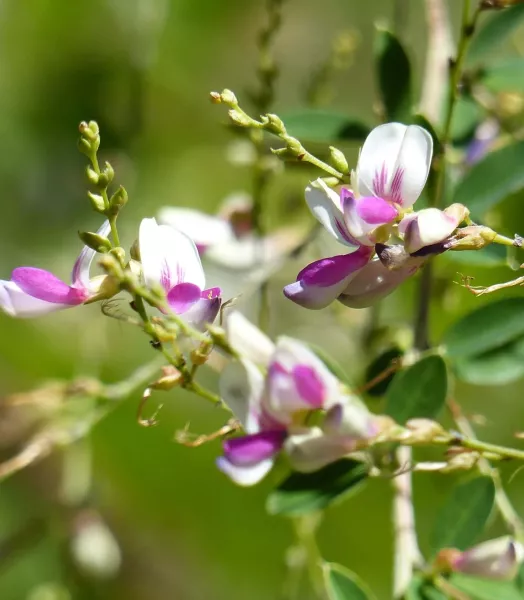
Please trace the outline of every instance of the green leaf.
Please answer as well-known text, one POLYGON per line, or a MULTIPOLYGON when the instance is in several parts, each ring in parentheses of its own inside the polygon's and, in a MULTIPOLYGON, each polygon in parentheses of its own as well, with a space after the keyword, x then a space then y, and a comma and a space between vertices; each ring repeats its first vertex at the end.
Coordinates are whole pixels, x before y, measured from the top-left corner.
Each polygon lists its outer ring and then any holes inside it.
POLYGON ((457 375, 461 380, 478 385, 503 385, 515 381, 524 376, 524 358, 522 354, 524 343, 524 337, 497 348, 492 349, 486 352, 453 361, 453 367, 457 375))
POLYGON ((269 513, 275 515, 298 515, 314 511, 320 510, 358 490, 367 478, 368 474, 368 467, 363 463, 352 460, 342 459, 331 464, 313 473, 294 473, 277 487, 269 496, 265 507, 269 513))
POLYGON ((405 600, 447 600, 447 597, 430 582, 418 575, 416 575, 412 580, 405 595, 405 600))
POLYGON ((483 111, 475 101, 467 97, 462 97, 458 99, 453 115, 451 127, 451 137, 454 142, 458 143, 469 140, 473 135, 476 128, 484 117, 483 111))
POLYGON ((385 412, 401 424, 414 417, 429 418, 435 417, 444 405, 447 392, 447 376, 445 363, 440 356, 431 356, 424 358, 408 368, 396 374, 388 390, 385 412))
POLYGON ((514 582, 506 581, 498 581, 485 578, 478 578, 457 573, 451 576, 450 582, 452 586, 465 593, 473 600, 522 600, 522 595, 518 590, 514 582))
POLYGON ((497 244, 491 244, 480 250, 474 251, 456 251, 447 252, 443 255, 446 259, 456 263, 472 266, 493 267, 505 265, 507 264, 507 247, 497 244))
POLYGON ((281 117, 289 134, 303 141, 318 142, 325 142, 345 140, 355 140, 359 141, 364 140, 370 131, 370 127, 361 121, 345 114, 325 110, 315 109, 300 109, 296 111, 288 114, 284 113, 281 117))
POLYGON ((328 600, 374 600, 374 596, 367 586, 357 575, 345 568, 335 563, 325 563, 323 566, 323 573, 328 600))
POLYGON ((453 202, 463 203, 469 207, 474 219, 480 217, 484 212, 493 207, 510 195, 521 189, 524 185, 524 140, 506 146, 489 154, 483 159, 475 164, 456 187, 453 202))
MULTIPOLYGON (((370 364, 366 370, 365 378, 366 384, 386 371, 391 366, 393 361, 402 357, 403 353, 401 349, 397 347, 393 347, 383 352, 376 358, 370 364)), ((367 393, 371 396, 381 396, 385 394, 394 377, 394 373, 392 373, 375 385, 368 389, 367 393)))
POLYGON ((412 95, 411 88, 411 69, 409 59, 399 40, 390 32, 378 27, 375 40, 375 55, 377 75, 380 94, 385 110, 387 121, 409 122, 411 114, 412 95))
POLYGON ((457 358, 472 357, 503 346, 524 336, 524 298, 515 297, 500 300, 484 306, 468 314, 449 328, 444 336, 444 342, 447 348, 447 353, 450 358, 457 358))
POLYGON ((312 343, 307 344, 313 353, 322 361, 332 374, 336 377, 342 382, 352 387, 352 383, 349 379, 348 374, 344 370, 340 364, 327 353, 324 349, 317 345, 312 343))
POLYGON ((471 546, 484 528, 492 510, 495 494, 494 484, 492 478, 484 476, 479 476, 456 486, 448 499, 442 507, 437 516, 431 542, 432 549, 435 553, 444 548, 456 548, 464 550, 471 546))
POLYGON ((489 59, 493 54, 493 51, 521 24, 524 18, 524 5, 520 4, 494 13, 480 30, 474 35, 466 57, 466 61, 468 65, 489 59))
POLYGON ((491 66, 485 69, 480 79, 484 86, 494 93, 503 92, 511 92, 524 93, 524 59, 520 57, 509 59, 491 66))

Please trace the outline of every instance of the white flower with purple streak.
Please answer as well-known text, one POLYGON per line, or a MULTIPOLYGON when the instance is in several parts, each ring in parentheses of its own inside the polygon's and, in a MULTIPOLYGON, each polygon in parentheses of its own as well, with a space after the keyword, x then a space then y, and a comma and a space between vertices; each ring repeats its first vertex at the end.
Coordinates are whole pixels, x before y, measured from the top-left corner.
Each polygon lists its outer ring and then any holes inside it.
POLYGON ((160 285, 164 289, 169 307, 176 314, 183 315, 185 320, 198 326, 213 322, 221 305, 220 288, 205 288, 205 276, 197 249, 193 241, 183 233, 169 226, 157 224, 154 218, 142 219, 139 232, 140 259, 145 283, 149 286, 160 285))
POLYGON ((313 214, 334 238, 343 245, 358 249, 352 253, 319 260, 309 265, 298 274, 296 282, 285 287, 284 294, 299 305, 312 309, 324 308, 343 293, 356 275, 371 259, 374 245, 379 241, 387 241, 394 223, 399 220, 404 211, 412 206, 420 195, 426 182, 431 163, 433 146, 430 134, 422 128, 414 125, 408 126, 397 123, 391 123, 375 128, 366 139, 360 155, 356 171, 352 175, 353 191, 343 187, 340 194, 330 188, 320 179, 306 189, 306 201, 313 214))
MULTIPOLYGON (((243 425, 246 435, 224 441, 224 455, 217 460, 218 467, 234 481, 240 485, 248 486, 257 483, 271 470, 276 456, 282 449, 287 440, 291 439, 295 432, 303 433, 308 414, 315 410, 331 411, 345 401, 344 391, 340 383, 319 358, 303 344, 289 338, 279 338, 267 365, 267 376, 263 375, 259 367, 248 360, 230 363, 221 376, 220 385, 221 396, 243 425)), ((311 470, 307 461, 301 461, 302 470, 311 470)), ((316 458, 309 461, 316 465, 316 458)), ((339 446, 337 456, 341 454, 339 446)))
MULTIPOLYGON (((19 267, 13 270, 10 281, 0 280, 0 308, 10 316, 24 318, 30 318, 79 305, 94 298, 100 290, 100 285, 105 278, 101 277, 90 279, 90 268, 96 252, 85 245, 75 263, 72 272, 72 282, 70 286, 50 272, 39 268, 31 267, 19 267)), ((97 233, 105 238, 109 232, 109 223, 105 222, 97 233)))

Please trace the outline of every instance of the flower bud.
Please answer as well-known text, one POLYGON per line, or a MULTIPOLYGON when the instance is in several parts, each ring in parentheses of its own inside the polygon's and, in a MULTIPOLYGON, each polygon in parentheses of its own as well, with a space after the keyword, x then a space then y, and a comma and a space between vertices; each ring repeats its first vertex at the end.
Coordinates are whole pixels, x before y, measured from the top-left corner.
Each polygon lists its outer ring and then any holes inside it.
POLYGON ((277 134, 285 133, 286 129, 282 120, 275 114, 267 114, 266 116, 267 118, 265 128, 268 131, 277 134))
POLYGON ((90 283, 92 291, 92 295, 86 300, 84 304, 91 304, 103 300, 110 299, 120 292, 120 282, 111 275, 101 275, 91 279, 90 283))
POLYGON ((421 443, 431 442, 433 439, 446 433, 440 424, 430 419, 422 418, 409 419, 405 426, 411 433, 410 441, 421 443))
POLYGON ((115 247, 117 248, 113 248, 108 252, 114 256, 115 256, 122 267, 125 263, 125 257, 126 259, 125 251, 124 249, 120 247, 115 247))
POLYGON ((113 181, 114 177, 114 170, 110 163, 106 161, 105 164, 103 172, 109 183, 113 181))
POLYGON ((455 549, 445 549, 440 552, 435 562, 435 566, 442 571, 451 571, 460 572, 465 574, 499 580, 511 580, 516 576, 518 568, 524 557, 524 548, 517 542, 508 536, 505 536, 479 544, 463 552, 455 549))
POLYGON ((82 232, 81 230, 78 234, 80 238, 84 243, 85 245, 99 253, 105 253, 111 250, 112 246, 111 242, 107 238, 96 233, 90 232, 82 232))
POLYGON ((250 126, 250 122, 249 118, 242 113, 235 109, 230 109, 228 113, 231 120, 236 126, 246 127, 250 126))
POLYGON ((349 166, 345 157, 343 153, 338 149, 332 146, 329 147, 330 153, 331 161, 336 168, 343 173, 349 173, 349 166))
POLYGON ((375 247, 376 252, 380 261, 388 270, 393 271, 400 269, 413 260, 410 255, 401 244, 390 245, 390 246, 383 244, 376 244, 375 247))
POLYGON ((212 91, 211 93, 210 91, 210 99, 212 103, 217 104, 219 104, 223 101, 219 92, 212 91))
POLYGON ((98 185, 99 177, 99 176, 94 170, 91 166, 88 165, 86 169, 86 175, 89 182, 93 185, 98 185))
POLYGON ((110 211, 112 215, 117 215, 122 208, 127 204, 128 200, 128 196, 127 192, 123 186, 120 186, 117 190, 111 197, 109 202, 110 206, 110 211))
POLYGON ((88 196, 92 206, 95 211, 100 213, 104 213, 106 206, 105 208, 105 203, 103 197, 97 194, 93 194, 92 192, 88 192, 87 194, 88 196))
POLYGON ((163 375, 156 381, 150 385, 151 390, 152 389, 165 391, 169 391, 183 382, 183 377, 181 373, 175 367, 171 366, 167 366, 162 368, 163 375))
POLYGON ((140 257, 140 249, 138 239, 136 239, 133 243, 130 248, 130 255, 133 260, 140 262, 141 258, 140 257))
POLYGON ((232 91, 228 89, 224 89, 220 94, 220 98, 221 102, 231 105, 237 105, 238 103, 237 99, 235 95, 232 91))

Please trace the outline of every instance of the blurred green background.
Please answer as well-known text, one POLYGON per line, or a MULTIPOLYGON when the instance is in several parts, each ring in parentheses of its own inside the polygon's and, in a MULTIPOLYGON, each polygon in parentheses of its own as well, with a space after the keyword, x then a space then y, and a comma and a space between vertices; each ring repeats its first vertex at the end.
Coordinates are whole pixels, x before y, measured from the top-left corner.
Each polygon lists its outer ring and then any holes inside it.
MULTIPOLYGON (((47 268, 66 279, 80 245, 75 231, 98 227, 85 196, 84 159, 74 148, 80 120, 97 119, 102 133, 101 157, 110 160, 131 198, 119 225, 129 246, 133 241, 139 221, 165 205, 193 206, 213 212, 228 193, 249 188, 250 169, 228 164, 225 151, 233 139, 225 124, 225 112, 208 101, 209 90, 230 87, 248 107, 246 90, 255 84, 256 35, 265 17, 263 0, 213 0, 1 0, 0 7, 0 169, 2 217, 0 221, 0 272, 5 279, 13 267, 24 264, 47 268)), ((144 429, 135 423, 139 391, 93 430, 84 446, 54 453, 50 458, 0 483, 0 598, 7 600, 103 599, 108 600, 278 600, 283 598, 286 553, 294 540, 289 520, 267 516, 263 502, 275 479, 247 491, 236 487, 213 466, 220 449, 218 441, 193 450, 174 443, 174 432, 190 421, 192 432, 210 432, 223 424, 223 417, 199 399, 177 391, 166 396, 159 427, 144 429), (105 523, 119 545, 123 563, 112 578, 85 575, 72 560, 70 548, 87 519, 105 523), (68 505, 62 492, 68 464, 81 479, 84 453, 93 453, 89 498, 79 506, 68 505)), ((287 112, 303 104, 309 75, 328 55, 332 39, 342 30, 354 30, 359 41, 350 69, 336 75, 334 107, 373 123, 375 94, 372 64, 374 23, 394 25, 409 47, 418 86, 424 62, 426 38, 423 1, 359 0, 287 0, 275 52, 281 70, 275 112, 287 112)), ((155 356, 144 336, 121 323, 101 317, 97 305, 54 314, 38 320, 15 321, 0 313, 0 395, 28 390, 47 380, 85 375, 116 382, 155 356)), ((389 480, 373 480, 361 494, 328 510, 318 536, 323 557, 348 566, 368 582, 380 600, 390 598, 392 559, 391 493, 389 480)), ((279 291, 307 261, 304 256, 275 276, 271 284, 272 331, 313 341, 336 356, 357 382, 371 357, 359 349, 369 316, 367 311, 309 312, 286 303, 279 291)), ((458 385, 456 393, 468 413, 486 415, 480 434, 488 440, 510 443, 524 416, 521 383, 490 388, 458 385)), ((446 326, 473 307, 491 299, 475 299, 457 284, 459 271, 474 275, 482 285, 512 278, 509 268, 475 268, 439 258, 431 329, 435 341, 446 326)), ((457 477, 421 474, 415 478, 415 500, 423 550, 435 512, 457 477)), ((271 185, 269 199, 272 215, 307 222, 300 194, 312 172, 296 169, 271 185)), ((32 418, 40 407, 13 409, 6 405, 0 411, 0 452, 4 460, 23 447, 33 429, 32 418)), ((390 299, 382 311, 383 323, 399 327, 411 325, 416 287, 411 281, 390 299)), ((523 194, 510 198, 493 217, 506 234, 524 222, 523 194)), ((518 474, 507 488, 517 507, 524 513, 524 478, 518 474)), ((452 0, 450 8, 455 27, 461 3, 452 0)), ((205 382, 214 387, 217 377, 202 371, 205 382)), ((349 159, 356 159, 357 145, 347 145, 349 159)))

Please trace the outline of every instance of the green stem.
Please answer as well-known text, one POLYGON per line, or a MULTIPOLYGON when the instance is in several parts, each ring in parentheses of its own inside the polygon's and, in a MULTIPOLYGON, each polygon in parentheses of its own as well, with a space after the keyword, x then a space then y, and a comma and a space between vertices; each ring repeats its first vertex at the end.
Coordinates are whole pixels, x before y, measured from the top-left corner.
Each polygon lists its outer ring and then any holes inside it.
POLYGON ((470 43, 474 33, 478 17, 480 13, 480 8, 478 5, 470 19, 471 5, 471 0, 463 0, 460 37, 456 57, 450 65, 450 77, 443 131, 441 138, 441 150, 439 170, 433 204, 437 208, 442 204, 442 200, 445 181, 447 148, 451 140, 451 128, 457 101, 460 95, 460 85, 465 57, 470 43))
MULTIPOLYGON (((113 239, 113 247, 120 247, 120 242, 116 224, 117 215, 112 215, 108 217, 111 230, 111 234, 113 239)), ((101 175, 101 171, 98 160, 97 153, 93 151, 93 154, 89 157, 91 161, 94 170, 97 175, 101 175)), ((100 192, 104 202, 105 209, 106 215, 109 211, 110 207, 110 203, 107 191, 107 188, 102 188, 100 192)))
POLYGON ((309 515, 298 517, 293 520, 294 529, 298 544, 303 549, 306 559, 306 564, 311 585, 315 593, 318 598, 324 598, 325 588, 322 572, 322 557, 316 539, 316 532, 321 521, 322 517, 322 513, 314 513, 309 515))

